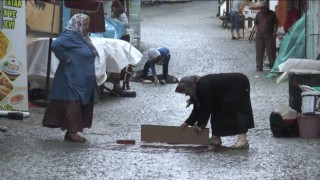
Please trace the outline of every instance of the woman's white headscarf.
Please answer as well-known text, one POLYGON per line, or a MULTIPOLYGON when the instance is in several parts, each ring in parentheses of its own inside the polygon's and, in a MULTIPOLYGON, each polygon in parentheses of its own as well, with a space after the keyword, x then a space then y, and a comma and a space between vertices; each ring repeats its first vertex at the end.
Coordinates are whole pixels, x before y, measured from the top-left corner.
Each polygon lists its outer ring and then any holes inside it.
POLYGON ((69 21, 67 24, 67 27, 66 25, 65 30, 67 30, 75 32, 80 35, 83 39, 89 46, 95 55, 99 57, 99 55, 96 49, 93 45, 91 40, 88 36, 87 34, 84 34, 83 29, 83 25, 85 20, 89 19, 90 21, 90 17, 88 15, 84 14, 75 14, 69 21))
POLYGON ((154 48, 150 48, 148 51, 148 60, 155 60, 157 57, 161 55, 159 51, 158 50, 154 48))

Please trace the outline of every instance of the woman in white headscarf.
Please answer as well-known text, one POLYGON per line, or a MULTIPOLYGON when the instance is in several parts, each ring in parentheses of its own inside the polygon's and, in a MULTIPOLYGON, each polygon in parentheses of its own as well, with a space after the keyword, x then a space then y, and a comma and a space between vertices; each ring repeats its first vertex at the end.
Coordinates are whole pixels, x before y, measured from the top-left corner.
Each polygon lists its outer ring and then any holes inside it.
POLYGON ((145 64, 143 70, 142 79, 144 80, 141 82, 144 82, 147 77, 149 70, 150 68, 154 79, 154 83, 157 84, 159 83, 163 85, 165 84, 168 76, 168 67, 170 59, 170 52, 168 48, 164 47, 159 47, 157 48, 150 48, 148 51, 148 60, 145 64), (163 67, 163 75, 159 82, 159 80, 155 69, 155 65, 162 65, 163 67))
POLYGON ((60 128, 67 131, 64 138, 65 141, 78 142, 86 142, 85 138, 80 136, 77 132, 83 132, 83 128, 90 128, 92 124, 94 98, 98 97, 99 89, 96 81, 94 61, 96 56, 99 56, 88 35, 90 17, 84 14, 76 14, 71 18, 62 34, 52 43, 52 50, 60 63, 54 77, 51 90, 48 98, 49 100, 47 108, 42 122, 43 126, 53 128, 60 128))

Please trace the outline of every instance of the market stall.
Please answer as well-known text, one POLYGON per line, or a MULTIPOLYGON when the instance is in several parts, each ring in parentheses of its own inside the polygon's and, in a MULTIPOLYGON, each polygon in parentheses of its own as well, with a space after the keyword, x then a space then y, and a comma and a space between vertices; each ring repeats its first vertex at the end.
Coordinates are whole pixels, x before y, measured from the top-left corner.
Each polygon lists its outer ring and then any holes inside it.
MULTIPOLYGON (((100 56, 95 62, 97 83, 100 85, 105 82, 107 77, 105 73, 120 73, 122 69, 126 67, 130 64, 135 65, 142 59, 142 55, 139 50, 125 41, 116 39, 106 38, 101 38, 93 37, 91 39, 100 56)), ((47 75, 47 69, 49 38, 39 38, 27 45, 27 55, 28 80, 30 85, 30 89, 34 89, 38 88, 43 89, 45 88, 46 79, 47 75)), ((52 61, 51 59, 50 76, 50 84, 53 79, 54 75, 59 64, 59 62, 54 53, 51 53, 52 61)))

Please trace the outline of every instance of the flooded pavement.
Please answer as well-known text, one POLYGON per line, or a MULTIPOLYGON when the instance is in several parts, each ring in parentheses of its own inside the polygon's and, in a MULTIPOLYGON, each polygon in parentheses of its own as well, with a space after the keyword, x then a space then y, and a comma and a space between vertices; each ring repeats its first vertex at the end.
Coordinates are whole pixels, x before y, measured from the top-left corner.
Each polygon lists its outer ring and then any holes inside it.
MULTIPOLYGON (((98 179, 274 179, 320 179, 320 139, 292 138, 273 138, 270 130, 269 117, 272 110, 280 103, 288 104, 288 82, 276 84, 274 79, 266 78, 267 72, 255 72, 255 57, 254 42, 247 41, 249 33, 245 31, 245 39, 232 42, 230 32, 221 28, 222 21, 215 17, 218 6, 217 1, 190 1, 192 2, 163 4, 153 6, 143 5, 141 11, 141 50, 146 50, 151 47, 165 46, 171 50, 171 60, 169 66, 169 74, 179 78, 188 75, 202 75, 210 73, 231 72, 240 72, 247 75, 251 83, 251 97, 256 128, 249 130, 248 137, 250 145, 249 150, 238 150, 218 149, 209 146, 179 145, 140 142, 140 129, 142 124, 167 125, 179 126, 189 115, 191 107, 185 109, 187 97, 174 92, 176 84, 168 84, 164 86, 131 82, 131 88, 137 92, 137 98, 121 98, 106 96, 95 105, 93 127, 85 130, 83 134, 89 141, 83 144, 63 142, 64 133, 59 129, 50 129, 40 126, 45 108, 35 107, 30 108, 30 117, 21 121, 17 121, 0 118, 0 125, 7 126, 7 133, 0 132, 0 179, 98 179), (133 145, 122 145, 115 143, 119 139, 134 139, 137 143, 133 145)), ((228 146, 232 145, 237 137, 222 137, 223 145, 228 146)), ((139 70, 143 66, 143 61, 134 69, 139 70)))

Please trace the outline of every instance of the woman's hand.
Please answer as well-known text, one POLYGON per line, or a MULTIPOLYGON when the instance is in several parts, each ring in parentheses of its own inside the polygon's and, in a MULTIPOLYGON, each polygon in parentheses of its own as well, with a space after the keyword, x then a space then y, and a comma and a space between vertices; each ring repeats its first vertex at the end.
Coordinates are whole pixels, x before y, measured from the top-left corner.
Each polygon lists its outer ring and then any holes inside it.
POLYGON ((277 37, 277 33, 275 31, 273 34, 273 38, 276 39, 277 37))
POLYGON ((154 82, 155 84, 159 84, 159 80, 158 80, 157 76, 154 76, 154 82))
POLYGON ((61 60, 59 61, 59 65, 64 66, 66 66, 69 62, 70 64, 70 59, 66 59, 68 60, 61 60))
POLYGON ((202 129, 202 128, 196 125, 195 124, 194 129, 196 132, 200 132, 202 129))
POLYGON ((185 123, 182 123, 180 127, 184 129, 185 128, 189 126, 188 124, 184 122, 185 123))

